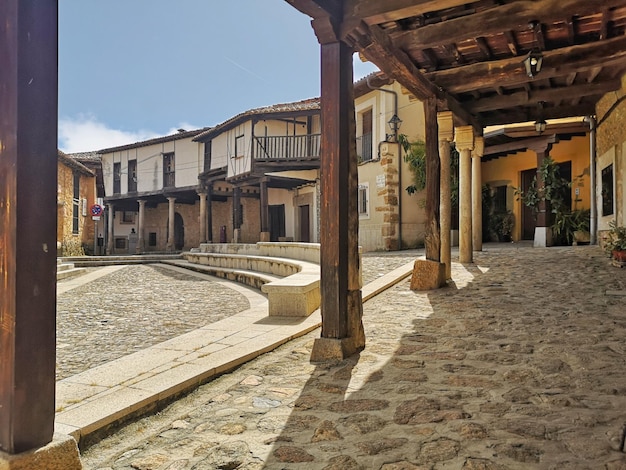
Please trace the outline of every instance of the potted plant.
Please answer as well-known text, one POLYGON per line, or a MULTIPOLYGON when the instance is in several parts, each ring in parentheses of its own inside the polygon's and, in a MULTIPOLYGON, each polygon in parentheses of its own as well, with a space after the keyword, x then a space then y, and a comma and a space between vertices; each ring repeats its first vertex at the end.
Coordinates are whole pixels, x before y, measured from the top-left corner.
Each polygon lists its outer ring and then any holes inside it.
POLYGON ((622 264, 622 265, 626 264, 626 227, 618 226, 616 220, 612 220, 609 224, 610 229, 608 233, 608 236, 605 247, 606 251, 611 255, 612 259, 622 264))

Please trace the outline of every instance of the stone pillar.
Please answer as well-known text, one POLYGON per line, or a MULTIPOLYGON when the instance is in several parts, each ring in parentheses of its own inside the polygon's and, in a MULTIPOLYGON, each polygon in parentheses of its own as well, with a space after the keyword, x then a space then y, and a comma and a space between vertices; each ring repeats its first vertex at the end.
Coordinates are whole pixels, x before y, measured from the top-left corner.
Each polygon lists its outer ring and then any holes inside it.
POLYGON ((108 203, 107 206, 108 236, 107 234, 107 255, 113 255, 115 246, 114 241, 114 227, 115 207, 113 203, 108 203))
POLYGON ((321 103, 322 139, 321 166, 324 170, 321 175, 321 186, 320 275, 322 329, 321 337, 314 342, 311 361, 341 360, 365 348, 365 335, 362 320, 363 311, 360 284, 360 260, 358 248, 358 217, 357 196, 358 178, 355 133, 355 116, 352 62, 353 49, 341 41, 334 33, 341 30, 340 25, 331 25, 328 18, 313 19, 313 25, 321 45, 321 103))
POLYGON ((212 197, 213 187, 211 182, 207 189, 207 239, 208 243, 212 243, 213 241, 212 235, 213 233, 212 206, 212 197))
POLYGON ((451 154, 451 142, 454 137, 453 113, 449 111, 438 113, 437 117, 438 123, 440 164, 441 169, 440 178, 440 209, 441 251, 440 262, 445 264, 445 276, 446 280, 451 278, 451 188, 450 184, 451 178, 451 170, 450 166, 451 154))
POLYGON ((393 251, 400 249, 401 240, 400 235, 400 220, 398 194, 399 183, 397 166, 395 163, 396 154, 399 159, 399 144, 388 142, 380 146, 380 162, 385 180, 385 184, 383 188, 377 190, 377 195, 383 197, 383 205, 375 210, 382 210, 384 215, 383 225, 381 229, 384 249, 393 251))
POLYGON ((472 234, 472 223, 471 162, 471 152, 474 147, 474 134, 472 126, 463 126, 455 128, 455 137, 456 147, 459 152, 459 261, 462 263, 470 263, 473 261, 472 234))
POLYGON ((267 179, 263 178, 260 183, 260 218, 261 226, 260 241, 265 242, 270 242, 269 214, 268 191, 267 184, 267 179))
POLYGON ((141 199, 137 201, 139 202, 138 224, 138 242, 136 250, 137 254, 145 252, 145 210, 146 200, 141 199))
POLYGON ((482 187, 481 164, 481 160, 484 150, 484 141, 483 137, 476 137, 474 143, 474 149, 472 153, 472 191, 472 225, 473 247, 473 251, 482 251, 482 187))
POLYGON ((200 243, 207 243, 207 193, 199 190, 198 194, 200 203, 199 206, 199 239, 200 243))
POLYGON ((166 247, 166 251, 174 251, 175 247, 175 205, 176 197, 167 197, 169 203, 168 210, 168 234, 166 247))
POLYGON ((55 399, 56 315, 57 135, 57 114, 58 2, 54 0, 1 0, 0 5, 0 152, 0 469, 81 469, 76 443, 70 440, 72 458, 68 459, 57 447, 54 432, 55 399))

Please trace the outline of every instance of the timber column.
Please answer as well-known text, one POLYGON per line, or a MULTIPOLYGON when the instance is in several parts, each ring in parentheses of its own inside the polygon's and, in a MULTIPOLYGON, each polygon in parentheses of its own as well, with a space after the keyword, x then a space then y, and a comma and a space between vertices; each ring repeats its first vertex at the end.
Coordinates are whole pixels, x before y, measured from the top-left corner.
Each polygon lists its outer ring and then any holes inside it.
POLYGON ((362 303, 359 272, 357 190, 358 181, 356 149, 352 59, 353 49, 338 39, 335 32, 342 29, 329 18, 313 19, 313 26, 321 46, 321 119, 322 123, 321 162, 321 228, 320 232, 321 296, 322 331, 313 348, 311 361, 341 360, 363 349, 365 345, 365 336, 362 321, 362 303))
POLYGON ((451 170, 450 166, 451 156, 451 142, 454 137, 454 128, 452 111, 440 112, 437 114, 439 142, 440 172, 440 215, 441 245, 440 249, 441 253, 440 262, 445 264, 445 279, 451 279, 451 188, 450 184, 451 178, 451 170))
POLYGON ((260 182, 260 220, 261 224, 260 241, 263 242, 270 242, 269 214, 268 189, 267 186, 267 178, 262 178, 260 182))
POLYGON ((57 114, 58 3, 54 0, 1 0, 0 5, 0 145, 0 469, 82 469, 75 440, 54 434, 56 333, 56 274, 57 114))
POLYGON ((473 251, 482 251, 482 185, 481 162, 481 158, 484 152, 484 141, 483 137, 476 137, 474 143, 474 149, 471 154, 472 166, 472 225, 473 251))
POLYGON ((138 242, 136 252, 138 254, 145 252, 145 210, 146 200, 141 199, 137 201, 139 203, 138 226, 138 242))
POLYGON ((459 153, 459 261, 462 263, 470 263, 473 261, 472 234, 472 216, 471 169, 471 152, 474 148, 474 138, 473 127, 469 126, 456 127, 455 138, 456 146, 459 153))
MULTIPOLYGON (((551 211, 550 205, 543 197, 539 199, 537 209, 536 222, 533 247, 545 247, 552 246, 551 211)), ((542 176, 541 169, 545 159, 548 157, 553 143, 555 139, 554 135, 539 140, 528 148, 535 151, 537 156, 537 190, 538 194, 543 195, 545 191, 545 182, 542 176)))
POLYGON ((176 197, 167 197, 169 203, 168 210, 168 234, 166 247, 166 251, 174 251, 175 245, 175 233, 174 235, 175 227, 175 205, 176 197))

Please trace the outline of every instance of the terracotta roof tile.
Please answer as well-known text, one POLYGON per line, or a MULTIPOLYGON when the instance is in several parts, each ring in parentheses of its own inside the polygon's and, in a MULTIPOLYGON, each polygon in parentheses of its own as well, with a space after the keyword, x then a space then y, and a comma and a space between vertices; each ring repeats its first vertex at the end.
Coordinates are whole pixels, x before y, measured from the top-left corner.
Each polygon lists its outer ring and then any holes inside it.
POLYGON ((254 115, 271 114, 276 114, 288 112, 292 112, 316 110, 320 110, 320 98, 310 98, 301 101, 288 103, 277 104, 251 109, 235 116, 212 128, 206 130, 196 136, 193 140, 198 141, 207 136, 215 134, 241 121, 247 120, 247 118, 254 115))

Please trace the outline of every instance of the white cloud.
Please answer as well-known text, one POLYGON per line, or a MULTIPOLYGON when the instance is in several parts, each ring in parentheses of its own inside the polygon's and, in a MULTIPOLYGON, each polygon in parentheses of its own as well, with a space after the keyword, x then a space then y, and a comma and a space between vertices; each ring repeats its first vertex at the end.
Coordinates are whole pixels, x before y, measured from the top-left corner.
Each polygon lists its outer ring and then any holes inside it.
POLYGON ((132 143, 157 137, 161 135, 151 131, 144 130, 129 132, 111 128, 99 121, 92 115, 79 115, 78 117, 72 118, 59 118, 58 131, 59 148, 66 153, 93 151, 132 143))
POLYGON ((377 66, 369 61, 363 62, 360 58, 358 53, 353 54, 353 68, 354 80, 356 81, 374 72, 379 70, 377 66))

